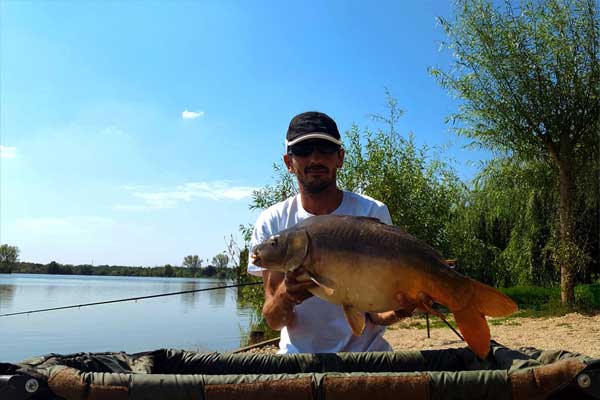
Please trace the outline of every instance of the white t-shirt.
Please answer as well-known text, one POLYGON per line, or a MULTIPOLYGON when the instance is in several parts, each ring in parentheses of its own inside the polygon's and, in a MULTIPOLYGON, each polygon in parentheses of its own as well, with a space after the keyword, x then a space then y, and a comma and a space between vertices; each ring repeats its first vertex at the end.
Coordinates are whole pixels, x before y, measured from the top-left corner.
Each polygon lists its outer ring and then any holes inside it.
MULTIPOLYGON (((391 347, 382 337, 385 327, 373 324, 368 318, 362 336, 354 336, 346 319, 342 306, 333 304, 317 297, 313 296, 294 308, 296 322, 292 328, 284 327, 281 331, 280 349, 278 353, 327 353, 361 351, 391 351, 391 347)), ((261 213, 255 224, 251 242, 252 246, 260 243, 280 231, 291 227, 305 219, 314 216, 302 208, 300 194, 272 206, 261 213)), ((386 224, 391 224, 391 218, 386 205, 367 196, 345 191, 344 190, 342 204, 331 214, 376 217, 386 224)), ((261 277, 263 268, 249 264, 247 272, 261 277)))

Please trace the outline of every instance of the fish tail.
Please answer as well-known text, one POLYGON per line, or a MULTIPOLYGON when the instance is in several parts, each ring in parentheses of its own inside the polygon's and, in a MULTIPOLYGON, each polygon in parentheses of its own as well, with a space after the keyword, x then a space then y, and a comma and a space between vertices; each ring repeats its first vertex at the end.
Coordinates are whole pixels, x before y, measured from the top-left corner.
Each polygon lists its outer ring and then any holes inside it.
POLYGON ((497 317, 506 316, 516 312, 518 308, 516 303, 509 297, 492 287, 484 284, 475 280, 470 279, 473 286, 473 295, 470 306, 478 309, 483 314, 488 316, 497 317))
POLYGON ((476 355, 482 359, 486 358, 490 348, 490 330, 484 315, 476 309, 469 307, 467 307, 459 311, 454 311, 453 314, 459 329, 471 349, 476 355))
POLYGON ((516 303, 510 298, 494 288, 471 279, 469 279, 473 286, 473 295, 469 303, 459 310, 452 310, 457 324, 466 341, 475 354, 483 359, 487 356, 490 348, 490 331, 485 316, 505 316, 513 313, 518 310, 516 303))

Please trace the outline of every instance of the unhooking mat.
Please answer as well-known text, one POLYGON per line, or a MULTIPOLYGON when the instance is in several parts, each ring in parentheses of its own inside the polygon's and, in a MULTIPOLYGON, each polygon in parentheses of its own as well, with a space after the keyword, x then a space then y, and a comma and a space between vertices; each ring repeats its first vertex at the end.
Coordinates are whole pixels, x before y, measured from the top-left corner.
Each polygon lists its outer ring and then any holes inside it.
POLYGON ((600 360, 564 351, 545 351, 529 348, 513 350, 494 342, 487 360, 480 360, 467 348, 441 350, 358 353, 275 355, 253 354, 204 353, 164 349, 134 354, 118 353, 82 353, 67 355, 52 354, 13 364, 0 364, 0 400, 38 399, 139 400, 143 399, 252 400, 304 399, 308 400, 409 399, 427 400, 440 399, 600 399, 600 360))

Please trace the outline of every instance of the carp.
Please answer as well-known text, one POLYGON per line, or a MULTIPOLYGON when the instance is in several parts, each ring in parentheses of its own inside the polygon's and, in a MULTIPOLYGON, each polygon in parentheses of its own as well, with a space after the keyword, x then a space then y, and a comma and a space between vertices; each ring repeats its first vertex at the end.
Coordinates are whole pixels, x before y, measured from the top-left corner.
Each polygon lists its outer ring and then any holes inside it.
POLYGON ((312 280, 318 285, 309 291, 325 300, 342 306, 347 320, 354 334, 359 336, 365 328, 365 312, 382 312, 399 309, 401 305, 395 294, 402 293, 406 299, 422 310, 444 318, 442 314, 432 308, 433 302, 443 305, 453 313, 458 327, 472 351, 480 358, 486 358, 490 348, 490 331, 485 316, 499 317, 514 313, 518 309, 514 301, 496 289, 454 271, 434 248, 397 227, 385 224, 375 218, 334 215, 322 215, 311 217, 272 236, 252 249, 251 257, 255 265, 271 270, 286 273, 302 266, 306 273, 300 276, 300 280, 312 280))

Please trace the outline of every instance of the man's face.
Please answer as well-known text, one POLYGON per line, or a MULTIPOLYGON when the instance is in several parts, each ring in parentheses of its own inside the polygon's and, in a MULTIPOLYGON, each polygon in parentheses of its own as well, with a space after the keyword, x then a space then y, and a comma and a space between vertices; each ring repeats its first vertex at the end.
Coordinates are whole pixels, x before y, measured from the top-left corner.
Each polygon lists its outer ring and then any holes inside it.
POLYGON ((310 193, 319 193, 331 186, 335 186, 337 169, 342 167, 344 155, 344 150, 340 147, 331 142, 325 140, 316 139, 303 141, 293 146, 290 153, 284 155, 284 161, 290 172, 296 175, 298 181, 302 188, 310 193))

